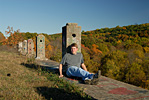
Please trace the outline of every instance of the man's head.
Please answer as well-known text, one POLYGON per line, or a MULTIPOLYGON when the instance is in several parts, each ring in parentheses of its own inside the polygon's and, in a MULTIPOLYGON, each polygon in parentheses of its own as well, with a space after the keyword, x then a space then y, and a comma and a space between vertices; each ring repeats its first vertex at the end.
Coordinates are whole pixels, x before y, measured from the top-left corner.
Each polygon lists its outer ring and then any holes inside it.
POLYGON ((72 43, 74 44, 71 44, 71 53, 73 54, 77 54, 78 49, 78 45, 76 43, 72 43))

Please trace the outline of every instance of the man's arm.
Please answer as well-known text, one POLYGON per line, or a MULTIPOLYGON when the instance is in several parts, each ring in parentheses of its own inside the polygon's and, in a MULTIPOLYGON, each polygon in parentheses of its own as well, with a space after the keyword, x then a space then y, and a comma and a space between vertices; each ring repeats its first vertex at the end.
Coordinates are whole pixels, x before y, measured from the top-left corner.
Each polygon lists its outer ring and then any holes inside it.
POLYGON ((84 70, 87 71, 87 69, 84 63, 81 64, 81 65, 84 70))
POLYGON ((59 74, 60 72, 59 78, 63 77, 62 70, 62 66, 64 65, 60 64, 59 67, 59 74))

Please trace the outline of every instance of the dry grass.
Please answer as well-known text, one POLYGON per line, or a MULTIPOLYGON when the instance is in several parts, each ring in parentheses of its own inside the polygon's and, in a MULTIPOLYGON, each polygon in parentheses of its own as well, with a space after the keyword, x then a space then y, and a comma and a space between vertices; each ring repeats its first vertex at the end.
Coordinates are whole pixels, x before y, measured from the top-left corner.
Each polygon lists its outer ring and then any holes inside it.
POLYGON ((13 52, 17 53, 17 48, 13 48, 12 46, 6 45, 0 45, 0 51, 2 51, 13 52))
POLYGON ((42 76, 38 75, 38 72, 31 70, 30 70, 22 65, 20 64, 23 62, 25 62, 25 58, 15 54, 16 53, 11 53, 3 51, 0 51, 0 99, 5 99, 9 100, 16 99, 22 100, 27 99, 34 99, 32 100, 39 99, 45 99, 40 94, 36 92, 36 88, 34 87, 51 87, 52 82, 51 84, 50 80, 49 82, 45 76, 42 76))

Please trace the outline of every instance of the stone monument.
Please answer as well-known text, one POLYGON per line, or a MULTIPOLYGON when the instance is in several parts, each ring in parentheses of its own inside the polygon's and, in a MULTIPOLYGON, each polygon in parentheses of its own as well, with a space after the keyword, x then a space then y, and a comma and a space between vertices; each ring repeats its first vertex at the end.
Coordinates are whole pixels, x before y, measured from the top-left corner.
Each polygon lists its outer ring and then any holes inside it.
POLYGON ((33 55, 34 53, 34 44, 32 39, 28 39, 27 41, 27 45, 28 49, 27 47, 28 51, 27 49, 28 55, 33 55))
POLYGON ((27 54, 27 40, 24 40, 23 43, 22 48, 23 46, 22 50, 22 54, 25 55, 27 54))
POLYGON ((78 46, 78 52, 81 52, 81 26, 77 26, 79 25, 76 23, 67 23, 66 26, 62 27, 62 58, 66 52, 70 52, 70 46, 72 43, 76 43, 78 46))
POLYGON ((36 59, 44 60, 48 60, 47 59, 45 56, 45 36, 43 35, 38 35, 36 38, 36 59))
POLYGON ((17 45, 18 53, 19 51, 22 55, 23 43, 24 42, 19 42, 17 45))

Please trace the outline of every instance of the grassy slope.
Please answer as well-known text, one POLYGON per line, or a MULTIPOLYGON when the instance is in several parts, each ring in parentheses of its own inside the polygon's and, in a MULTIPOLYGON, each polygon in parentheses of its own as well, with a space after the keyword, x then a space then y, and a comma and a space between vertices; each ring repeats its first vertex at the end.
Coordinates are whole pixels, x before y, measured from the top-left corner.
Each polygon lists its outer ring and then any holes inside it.
POLYGON ((22 65, 20 65, 21 63, 25 61, 25 59, 19 56, 14 53, 4 52, 5 51, 0 51, 0 97, 1 99, 4 98, 9 100, 14 99, 29 99, 27 98, 34 99, 42 99, 43 97, 36 92, 36 87, 40 87, 44 86, 49 87, 51 86, 51 82, 49 82, 45 76, 39 76, 37 72, 34 71, 34 72, 30 70, 22 65), (10 73, 10 76, 7 76, 7 74, 9 75, 10 73))
POLYGON ((44 99, 51 100, 63 100, 61 99, 70 100, 75 100, 79 99, 80 100, 84 100, 91 99, 91 97, 87 96, 83 91, 74 85, 72 83, 72 85, 65 81, 61 79, 59 79, 57 75, 52 74, 52 75, 46 72, 39 72, 39 70, 37 70, 25 67, 25 66, 21 64, 24 63, 26 64, 27 59, 23 56, 20 56, 15 53, 9 52, 8 51, 0 50, 0 99, 5 100, 29 100, 46 100, 44 99), (9 75, 10 73, 10 77, 9 75))

